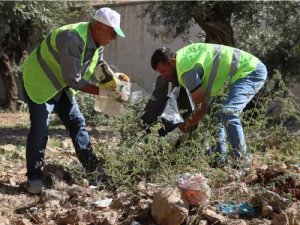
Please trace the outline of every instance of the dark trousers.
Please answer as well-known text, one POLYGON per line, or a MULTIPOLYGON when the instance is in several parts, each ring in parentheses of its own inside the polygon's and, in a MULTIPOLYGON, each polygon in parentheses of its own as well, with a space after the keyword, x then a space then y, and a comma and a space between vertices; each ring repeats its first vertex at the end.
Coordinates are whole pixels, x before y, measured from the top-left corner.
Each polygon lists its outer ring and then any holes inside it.
POLYGON ((41 104, 36 104, 30 99, 24 90, 25 97, 27 101, 29 109, 31 125, 27 140, 26 153, 27 173, 28 179, 43 179, 42 169, 44 162, 44 155, 48 138, 48 130, 51 112, 55 111, 67 129, 74 145, 78 159, 87 170, 92 171, 96 169, 98 162, 90 147, 90 139, 86 129, 86 126, 84 117, 80 111, 74 96, 70 100, 64 91, 58 101, 52 99, 45 103, 41 104))

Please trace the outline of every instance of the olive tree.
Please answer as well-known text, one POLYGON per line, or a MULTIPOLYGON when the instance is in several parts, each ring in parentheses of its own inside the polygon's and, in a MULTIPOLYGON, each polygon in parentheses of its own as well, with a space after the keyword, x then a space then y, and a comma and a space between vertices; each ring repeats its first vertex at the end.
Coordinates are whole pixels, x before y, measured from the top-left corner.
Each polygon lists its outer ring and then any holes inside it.
POLYGON ((274 69, 279 69, 287 78, 295 77, 300 68, 300 62, 299 58, 300 52, 300 30, 298 26, 300 21, 300 3, 296 1, 264 1, 262 2, 256 1, 166 1, 149 3, 148 7, 145 9, 144 16, 148 15, 151 21, 149 31, 155 36, 160 36, 161 34, 170 33, 174 37, 186 37, 192 24, 199 24, 199 31, 203 31, 204 35, 199 35, 199 41, 211 43, 216 43, 239 47, 256 55, 266 63, 270 71, 274 69), (153 29, 153 24, 159 25, 157 29, 153 29))
POLYGON ((50 31, 54 27, 64 24, 68 18, 72 17, 72 14, 76 13, 76 10, 90 10, 88 6, 84 7, 86 3, 58 1, 0 1, 0 17, 1 21, 0 26, 0 76, 3 80, 5 91, 5 101, 0 107, 6 109, 13 111, 17 109, 18 92, 15 79, 18 73, 20 62, 28 55, 28 51, 32 50, 34 43, 30 43, 30 39, 34 33, 38 33, 40 39, 50 31))

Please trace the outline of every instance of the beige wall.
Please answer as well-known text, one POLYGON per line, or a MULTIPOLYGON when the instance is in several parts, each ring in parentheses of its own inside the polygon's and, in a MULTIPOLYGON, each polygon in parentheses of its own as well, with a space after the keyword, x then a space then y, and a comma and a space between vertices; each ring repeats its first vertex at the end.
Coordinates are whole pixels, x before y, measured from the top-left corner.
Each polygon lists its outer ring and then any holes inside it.
MULTIPOLYGON (((108 63, 115 65, 120 71, 129 75, 133 81, 137 83, 144 88, 149 91, 152 89, 157 73, 153 71, 150 65, 150 60, 153 53, 157 48, 164 46, 174 49, 174 50, 182 47, 189 42, 184 42, 180 39, 172 40, 168 40, 168 44, 164 44, 161 40, 156 40, 147 32, 147 24, 149 24, 149 19, 139 17, 146 5, 143 2, 138 4, 124 5, 112 7, 121 14, 121 26, 127 38, 119 38, 104 49, 104 57, 108 63)), ((201 30, 196 24, 191 31, 190 40, 196 42, 197 40, 196 35, 201 30)))
MULTIPOLYGON (((151 91, 157 74, 152 69, 150 65, 150 59, 154 50, 164 45, 162 41, 156 40, 148 33, 147 29, 148 19, 140 17, 139 16, 143 11, 147 4, 141 2, 137 3, 121 4, 117 6, 109 6, 121 14, 121 26, 126 35, 126 38, 118 38, 105 48, 104 53, 104 58, 108 63, 117 67, 119 71, 128 74, 133 82, 146 91, 151 91)), ((180 38, 175 40, 168 40, 168 44, 164 46, 176 49, 186 45, 180 38)), ((90 15, 78 15, 78 18, 69 19, 68 23, 83 21, 90 21, 90 15)), ((190 40, 195 41, 197 40, 196 35, 200 30, 196 24, 192 30, 190 40)), ((5 93, 2 80, 0 78, 0 103, 4 102, 5 93)), ((31 38, 30 46, 36 45, 39 41, 39 34, 35 34, 31 38)), ((16 79, 19 90, 19 98, 23 98, 22 92, 20 85, 19 79, 16 79)), ((95 4, 100 1, 95 1, 95 4)))

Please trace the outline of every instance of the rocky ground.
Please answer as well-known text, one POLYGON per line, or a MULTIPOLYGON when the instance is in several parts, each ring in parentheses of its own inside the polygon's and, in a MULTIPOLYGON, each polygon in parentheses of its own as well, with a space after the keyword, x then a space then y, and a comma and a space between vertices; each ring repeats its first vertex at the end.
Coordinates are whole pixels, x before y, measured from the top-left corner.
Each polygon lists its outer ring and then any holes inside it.
MULTIPOLYGON (((164 225, 195 224, 199 225, 212 224, 248 224, 263 225, 272 224, 276 225, 295 224, 300 224, 300 165, 293 160, 278 162, 271 165, 265 164, 261 161, 257 161, 251 174, 246 177, 239 176, 237 171, 230 168, 223 168, 223 171, 230 179, 225 182, 217 184, 209 180, 207 181, 211 189, 211 198, 206 207, 191 207, 180 189, 141 181, 134 190, 115 188, 108 186, 91 186, 81 170, 70 140, 62 127, 54 127, 50 132, 50 138, 46 152, 46 161, 44 169, 46 189, 41 195, 32 195, 25 192, 25 146, 28 127, 28 113, 18 113, 14 114, 2 113, 0 117, 0 155, 1 159, 0 170, 0 224, 16 224, 20 225, 39 224, 101 224, 105 225, 116 224, 129 224, 133 225, 146 224, 160 224, 164 225), (66 168, 73 168, 73 170, 66 170, 66 168), (236 205, 238 208, 229 208, 236 205)), ((103 143, 107 141, 111 131, 106 127, 89 129, 93 142, 103 143)), ((273 157, 272 153, 268 157, 273 157)))

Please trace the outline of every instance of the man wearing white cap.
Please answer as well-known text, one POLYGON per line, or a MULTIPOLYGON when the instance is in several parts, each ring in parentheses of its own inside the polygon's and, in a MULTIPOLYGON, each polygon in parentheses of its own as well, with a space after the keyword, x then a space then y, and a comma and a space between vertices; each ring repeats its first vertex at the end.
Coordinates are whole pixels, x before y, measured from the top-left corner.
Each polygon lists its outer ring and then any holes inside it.
POLYGON ((27 174, 28 179, 27 186, 27 191, 31 193, 40 193, 43 188, 43 177, 42 170, 44 159, 44 153, 48 138, 48 129, 51 112, 55 112, 68 130, 76 151, 77 157, 88 172, 97 170, 103 178, 107 177, 99 165, 99 161, 93 152, 90 145, 90 139, 86 129, 85 119, 79 109, 78 105, 74 96, 79 91, 97 95, 100 87, 110 87, 116 84, 117 80, 110 76, 105 81, 111 85, 102 85, 96 86, 88 82, 98 64, 102 65, 106 73, 112 72, 103 60, 103 48, 118 36, 126 37, 120 27, 120 14, 109 8, 101 8, 93 14, 91 22, 84 22, 66 25, 52 31, 33 51, 22 65, 24 95, 29 107, 31 125, 27 140, 26 152, 27 174))

